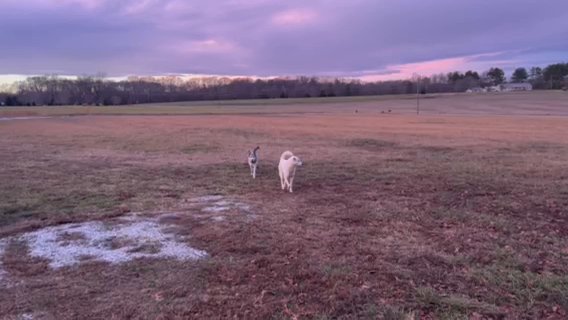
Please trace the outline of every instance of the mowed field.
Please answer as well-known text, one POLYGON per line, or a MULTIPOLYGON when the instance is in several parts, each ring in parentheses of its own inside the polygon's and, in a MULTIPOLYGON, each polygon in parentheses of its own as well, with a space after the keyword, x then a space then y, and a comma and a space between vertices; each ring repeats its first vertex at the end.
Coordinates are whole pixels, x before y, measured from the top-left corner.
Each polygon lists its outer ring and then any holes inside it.
MULTIPOLYGON (((416 114, 417 108, 416 95, 385 95, 379 96, 304 98, 282 99, 232 100, 180 102, 121 106, 78 106, 38 107, 4 107, 0 109, 0 117, 5 116, 19 117, 32 116, 97 115, 208 115, 231 114, 235 115, 292 114, 327 114, 348 113, 357 111, 369 114, 393 113, 398 114, 416 114)), ((566 105, 567 93, 562 91, 535 91, 529 92, 471 94, 428 94, 419 96, 419 109, 422 114, 437 115, 568 115, 566 105)))
POLYGON ((258 101, 253 102, 178 103, 145 106, 101 107, 0 108, 0 125, 0 319, 517 319, 567 319, 568 313, 568 95, 564 92, 533 92, 513 94, 461 95, 432 95, 421 99, 421 116, 414 115, 416 103, 412 96, 258 101), (277 168, 278 158, 284 150, 291 150, 305 162, 296 175, 293 195, 280 190, 277 168), (246 151, 260 145, 260 175, 253 181, 246 163, 246 151), (7 120, 3 118, 47 116, 7 120))

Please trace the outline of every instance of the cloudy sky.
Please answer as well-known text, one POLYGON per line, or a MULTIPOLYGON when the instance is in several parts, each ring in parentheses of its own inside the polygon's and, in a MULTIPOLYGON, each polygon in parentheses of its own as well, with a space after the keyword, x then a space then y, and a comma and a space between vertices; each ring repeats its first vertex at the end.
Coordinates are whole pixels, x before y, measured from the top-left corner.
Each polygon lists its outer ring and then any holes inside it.
POLYGON ((415 72, 424 75, 441 72, 472 69, 482 71, 492 66, 499 66, 508 71, 517 66, 541 66, 555 62, 568 61, 568 1, 562 0, 255 0, 0 0, 0 40, 0 75, 60 74, 77 75, 103 72, 109 76, 184 74, 252 75, 260 76, 295 75, 351 76, 369 80, 375 80, 410 77, 415 72))

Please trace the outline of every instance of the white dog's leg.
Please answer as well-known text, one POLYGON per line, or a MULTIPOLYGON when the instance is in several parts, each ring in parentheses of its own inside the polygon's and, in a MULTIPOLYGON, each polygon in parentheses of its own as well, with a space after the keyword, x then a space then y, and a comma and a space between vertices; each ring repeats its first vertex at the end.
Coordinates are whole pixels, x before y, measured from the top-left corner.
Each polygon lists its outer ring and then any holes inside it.
POLYGON ((256 165, 253 165, 253 171, 252 176, 253 174, 253 179, 257 178, 256 177, 256 165))
POLYGON ((290 176, 289 180, 290 178, 290 183, 289 190, 291 194, 293 191, 293 183, 295 176, 296 168, 294 167, 291 172, 290 176))
POLYGON ((279 169, 279 174, 281 185, 282 190, 286 189, 285 188, 284 180, 283 175, 281 169, 279 169))
POLYGON ((286 176, 284 179, 285 186, 285 190, 286 189, 290 190, 291 186, 290 182, 286 176))
POLYGON ((289 188, 289 192, 292 193, 293 193, 293 184, 294 176, 292 176, 290 177, 289 188))

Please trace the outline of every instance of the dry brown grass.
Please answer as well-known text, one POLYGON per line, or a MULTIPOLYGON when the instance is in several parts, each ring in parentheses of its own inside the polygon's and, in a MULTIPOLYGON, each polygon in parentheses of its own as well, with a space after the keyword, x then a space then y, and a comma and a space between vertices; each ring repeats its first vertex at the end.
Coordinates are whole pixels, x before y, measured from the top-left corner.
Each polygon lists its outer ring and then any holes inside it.
MULTIPOLYGON (((331 114, 359 112, 365 114, 416 114, 416 94, 397 95, 311 98, 199 101, 164 103, 118 106, 91 106, 25 107, 0 107, 0 117, 11 116, 119 115, 258 115, 283 116, 293 114, 331 114)), ((477 94, 455 93, 420 95, 420 113, 425 114, 500 115, 568 115, 568 94, 563 91, 542 91, 477 94)))
POLYGON ((14 285, 0 291, 0 317, 32 313, 51 319, 94 318, 130 318, 351 319, 444 319, 483 318, 532 319, 539 318, 562 319, 568 315, 568 223, 566 213, 568 205, 568 118, 554 117, 366 115, 362 112, 314 115, 262 116, 258 115, 77 117, 0 122, 0 199, 0 238, 47 225, 119 215, 127 211, 159 212, 170 211, 188 212, 178 222, 191 238, 191 245, 209 252, 211 257, 195 264, 160 260, 140 260, 116 267, 92 262, 79 268, 49 270, 45 261, 30 259, 21 243, 10 243, 3 261, 14 285), (187 211, 187 198, 209 194, 227 194, 253 206, 255 220, 235 215, 219 223, 205 223, 187 211), (279 154, 287 148, 302 157, 306 164, 297 174, 294 195, 280 192, 276 167, 279 154), (261 145, 260 176, 253 182, 248 175, 245 151, 254 145, 261 145))

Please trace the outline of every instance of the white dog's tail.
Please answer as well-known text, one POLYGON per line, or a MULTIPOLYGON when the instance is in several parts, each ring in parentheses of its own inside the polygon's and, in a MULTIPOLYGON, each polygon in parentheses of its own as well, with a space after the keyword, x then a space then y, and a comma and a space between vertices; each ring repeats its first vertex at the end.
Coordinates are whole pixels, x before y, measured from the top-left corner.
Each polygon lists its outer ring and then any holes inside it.
POLYGON ((288 151, 284 151, 286 152, 283 152, 280 158, 282 160, 286 160, 294 156, 292 152, 288 151))

